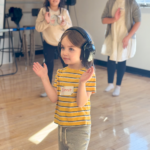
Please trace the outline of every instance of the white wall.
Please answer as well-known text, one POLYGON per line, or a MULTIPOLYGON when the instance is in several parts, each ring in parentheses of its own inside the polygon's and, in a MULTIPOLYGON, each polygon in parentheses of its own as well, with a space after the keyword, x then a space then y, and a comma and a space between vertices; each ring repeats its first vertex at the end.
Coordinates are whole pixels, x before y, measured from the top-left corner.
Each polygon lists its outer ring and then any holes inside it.
MULTIPOLYGON (((104 39, 104 37, 106 26, 101 23, 101 15, 106 4, 107 0, 77 0, 77 4, 75 6, 77 17, 79 25, 80 26, 87 30, 91 35, 94 41, 96 48, 96 54, 95 58, 99 60, 107 61, 107 57, 100 54, 101 49, 104 39)), ((148 70, 150 70, 150 8, 141 8, 142 16, 142 23, 137 33, 137 51, 135 57, 127 61, 127 66, 148 70)), ((76 20, 74 6, 71 6, 70 9, 70 13, 73 23, 73 25, 77 25, 77 21, 76 20)))

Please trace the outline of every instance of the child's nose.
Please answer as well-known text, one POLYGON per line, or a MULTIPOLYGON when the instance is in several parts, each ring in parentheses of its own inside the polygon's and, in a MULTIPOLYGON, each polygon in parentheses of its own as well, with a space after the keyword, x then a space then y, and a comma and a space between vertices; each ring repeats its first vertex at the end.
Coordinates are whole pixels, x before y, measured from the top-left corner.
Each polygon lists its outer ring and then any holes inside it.
POLYGON ((65 49, 64 51, 63 49, 63 55, 67 55, 68 53, 69 52, 65 49))

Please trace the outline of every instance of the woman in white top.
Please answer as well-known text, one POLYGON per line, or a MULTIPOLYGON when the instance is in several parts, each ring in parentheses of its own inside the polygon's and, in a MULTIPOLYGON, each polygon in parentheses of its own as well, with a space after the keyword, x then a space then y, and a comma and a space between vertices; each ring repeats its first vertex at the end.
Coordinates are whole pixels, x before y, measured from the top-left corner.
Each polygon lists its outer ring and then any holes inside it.
POLYGON ((108 87, 104 90, 107 92, 113 89, 114 87, 113 83, 115 71, 116 69, 116 62, 118 62, 117 73, 117 78, 116 87, 113 93, 113 96, 117 96, 120 94, 120 90, 122 79, 123 78, 126 67, 126 60, 133 57, 135 55, 136 49, 136 38, 135 33, 138 29, 140 25, 141 17, 141 15, 139 7, 136 1, 134 0, 108 0, 106 6, 102 15, 102 23, 104 24, 108 24, 107 27, 106 37, 104 43, 102 47, 102 54, 104 55, 108 55, 107 74, 108 72, 108 87))

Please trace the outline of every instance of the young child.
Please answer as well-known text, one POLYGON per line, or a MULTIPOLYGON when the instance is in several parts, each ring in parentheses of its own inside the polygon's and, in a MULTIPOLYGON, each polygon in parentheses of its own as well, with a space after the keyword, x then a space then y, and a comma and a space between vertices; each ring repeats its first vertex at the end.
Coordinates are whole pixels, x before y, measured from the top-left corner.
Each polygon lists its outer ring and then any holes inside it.
MULTIPOLYGON (((46 66, 47 64, 48 70, 48 74, 51 84, 52 82, 53 71, 54 63, 54 57, 57 50, 58 43, 61 37, 65 30, 72 26, 72 23, 68 12, 64 7, 63 9, 65 1, 63 0, 45 0, 44 5, 44 6, 40 11, 37 18, 35 27, 38 32, 42 32, 44 41, 43 44, 43 50, 46 66)), ((42 98, 43 97, 47 96, 46 93, 41 94, 42 98)), ((64 64, 62 60, 61 60, 62 63, 64 67, 64 64)))
POLYGON ((72 27, 65 31, 61 38, 59 45, 61 56, 63 60, 68 66, 62 69, 58 69, 55 80, 54 87, 50 84, 49 79, 47 73, 47 68, 44 63, 44 69, 39 63, 35 63, 33 66, 34 71, 41 79, 45 88, 45 90, 50 100, 54 103, 56 103, 55 117, 54 122, 58 124, 59 150, 87 150, 90 139, 91 128, 90 105, 90 96, 96 92, 96 79, 94 71, 93 55, 95 48, 92 42, 90 37, 86 31, 79 27, 72 27))
POLYGON ((141 14, 140 9, 136 1, 137 0, 108 0, 106 6, 102 15, 102 23, 104 24, 108 24, 107 26, 107 30, 106 34, 105 41, 102 48, 102 54, 104 55, 108 55, 107 74, 108 72, 108 87, 104 90, 107 92, 113 89, 114 87, 113 83, 115 71, 116 69, 116 60, 118 63, 117 74, 117 78, 116 87, 113 93, 113 96, 118 96, 120 93, 120 89, 122 80, 125 72, 126 66, 126 61, 130 58, 134 57, 136 50, 136 38, 135 33, 138 29, 140 25, 141 19, 141 14))

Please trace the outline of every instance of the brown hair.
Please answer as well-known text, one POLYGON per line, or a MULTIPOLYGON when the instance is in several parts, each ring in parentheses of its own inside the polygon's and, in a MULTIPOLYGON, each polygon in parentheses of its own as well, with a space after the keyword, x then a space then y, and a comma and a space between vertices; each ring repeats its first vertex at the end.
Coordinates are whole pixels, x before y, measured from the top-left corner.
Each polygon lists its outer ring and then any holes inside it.
POLYGON ((72 30, 68 30, 62 35, 60 43, 61 42, 63 41, 61 40, 65 39, 63 38, 67 36, 70 42, 75 46, 81 48, 81 53, 80 58, 82 61, 83 66, 88 69, 92 66, 94 66, 94 64, 93 60, 89 62, 88 61, 88 60, 84 58, 84 51, 82 47, 85 42, 87 41, 78 31, 72 30))
MULTIPOLYGON (((61 8, 64 8, 65 6, 65 0, 60 0, 60 2, 58 6, 60 9, 60 14, 61 12, 61 8)), ((43 6, 47 8, 45 9, 50 9, 47 7, 50 7, 50 3, 49 0, 45 0, 43 6)))

